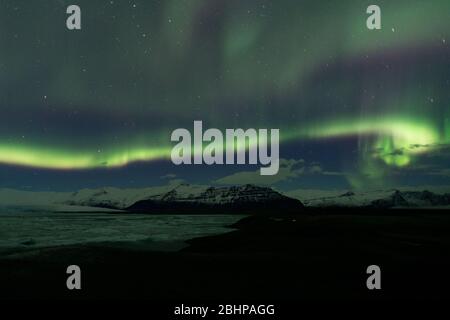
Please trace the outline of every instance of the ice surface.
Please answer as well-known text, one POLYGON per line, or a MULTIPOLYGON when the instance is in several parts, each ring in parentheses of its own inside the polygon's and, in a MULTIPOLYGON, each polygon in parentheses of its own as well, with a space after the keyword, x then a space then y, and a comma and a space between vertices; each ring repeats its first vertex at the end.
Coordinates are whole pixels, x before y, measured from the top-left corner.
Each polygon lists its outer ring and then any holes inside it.
POLYGON ((192 238, 228 232, 232 230, 228 226, 242 218, 244 216, 232 215, 136 215, 89 213, 49 213, 45 212, 25 213, 12 212, 8 213, 2 212, 0 216, 0 254, 16 250, 78 244, 106 242, 126 242, 135 243, 139 241, 165 242, 184 241, 192 238))

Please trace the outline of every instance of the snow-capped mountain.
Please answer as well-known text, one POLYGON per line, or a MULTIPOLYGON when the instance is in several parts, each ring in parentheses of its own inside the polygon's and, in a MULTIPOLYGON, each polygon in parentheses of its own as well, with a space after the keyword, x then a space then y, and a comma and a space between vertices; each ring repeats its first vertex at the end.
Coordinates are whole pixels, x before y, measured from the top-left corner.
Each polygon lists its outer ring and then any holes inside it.
POLYGON ((156 188, 134 189, 100 188, 102 189, 84 189, 70 194, 62 203, 66 205, 98 207, 117 209, 138 210, 147 210, 149 205, 162 204, 167 205, 176 203, 202 205, 218 205, 267 203, 277 201, 294 201, 297 205, 301 202, 286 197, 266 187, 260 187, 252 185, 225 187, 214 187, 199 185, 180 184, 176 186, 167 186, 156 188))
POLYGON ((409 208, 419 207, 450 208, 450 193, 434 191, 420 191, 412 189, 367 191, 363 192, 326 191, 314 190, 296 190, 283 194, 268 187, 261 187, 253 185, 222 187, 183 184, 175 185, 171 184, 166 186, 135 189, 104 188, 96 189, 85 189, 75 192, 38 192, 20 191, 9 189, 0 189, 0 208, 7 208, 6 212, 25 211, 96 211, 119 210, 131 212, 154 213, 251 213, 268 212, 292 213, 302 211, 302 207, 331 208, 335 207, 389 208, 409 208))
POLYGON ((355 207, 378 208, 409 208, 420 207, 424 208, 429 207, 443 207, 450 206, 450 193, 442 193, 440 194, 428 191, 411 191, 389 190, 382 190, 378 191, 358 192, 348 192, 338 195, 314 198, 302 201, 307 207, 318 207, 322 208, 327 207, 355 207))
POLYGON ((249 212, 274 211, 289 212, 301 210, 304 205, 298 200, 287 197, 267 187, 261 187, 253 185, 249 185, 225 187, 191 186, 192 185, 182 184, 168 192, 148 197, 135 203, 126 209, 135 212, 194 212, 201 212, 211 210, 214 212, 249 212))
POLYGON ((64 199, 63 204, 73 206, 79 206, 98 207, 123 210, 141 200, 169 192, 173 189, 173 186, 162 186, 164 187, 159 187, 136 189, 103 188, 97 189, 83 189, 79 191, 71 193, 64 199))
POLYGON ((0 190, 0 207, 16 208, 37 211, 41 210, 60 211, 96 211, 100 209, 121 210, 132 212, 161 213, 167 212, 176 213, 201 213, 206 212, 210 213, 223 212, 257 212, 271 210, 295 211, 303 207, 302 203, 298 200, 287 197, 267 187, 260 187, 252 185, 225 187, 215 187, 199 185, 180 184, 138 189, 123 189, 113 188, 85 189, 75 192, 30 192, 5 189, 0 190))

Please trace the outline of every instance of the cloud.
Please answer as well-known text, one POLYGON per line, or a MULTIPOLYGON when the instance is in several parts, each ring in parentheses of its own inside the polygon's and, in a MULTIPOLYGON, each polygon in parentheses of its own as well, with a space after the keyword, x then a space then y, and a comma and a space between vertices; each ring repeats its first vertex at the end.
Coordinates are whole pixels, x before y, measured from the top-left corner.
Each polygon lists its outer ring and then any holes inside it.
POLYGON ((174 186, 182 184, 187 183, 187 181, 183 179, 171 179, 173 180, 169 180, 167 184, 171 186, 174 186))
POLYGON ((175 186, 180 184, 187 183, 187 181, 183 179, 179 178, 176 177, 178 177, 176 174, 170 173, 162 176, 160 176, 160 179, 167 180, 167 185, 175 186))
POLYGON ((324 172, 320 165, 317 163, 308 164, 302 159, 297 160, 293 159, 280 159, 280 167, 277 175, 269 176, 262 176, 259 169, 254 171, 244 171, 233 174, 214 181, 216 184, 234 185, 250 183, 260 185, 272 185, 287 180, 296 178, 302 175, 311 174, 336 174, 329 172, 324 172))
POLYGON ((415 176, 419 175, 426 176, 442 177, 449 178, 450 176, 450 170, 448 166, 447 162, 441 163, 425 163, 415 163, 406 167, 393 169, 390 171, 390 175, 401 176, 415 176))
POLYGON ((177 175, 175 174, 167 174, 162 176, 161 175, 160 179, 173 179, 177 177, 177 175))

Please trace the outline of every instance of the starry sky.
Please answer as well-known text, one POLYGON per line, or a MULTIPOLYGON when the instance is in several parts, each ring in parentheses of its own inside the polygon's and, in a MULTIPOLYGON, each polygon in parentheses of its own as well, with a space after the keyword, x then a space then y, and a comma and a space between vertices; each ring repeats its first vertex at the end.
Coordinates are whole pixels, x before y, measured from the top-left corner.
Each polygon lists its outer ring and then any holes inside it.
POLYGON ((121 0, 75 1, 53 0, 43 1, 1 0, 0 8, 0 187, 45 190, 59 190, 106 186, 133 187, 156 185, 182 180, 194 183, 229 184, 252 182, 271 185, 281 189, 310 188, 325 189, 336 188, 359 189, 416 185, 450 185, 450 0, 341 1, 285 0, 121 0), (202 120, 205 127, 224 128, 280 128, 280 155, 282 159, 280 173, 273 177, 258 177, 259 166, 175 166, 170 161, 170 133, 177 128, 192 128, 194 120, 202 120), (66 28, 66 7, 71 4, 80 5, 82 14, 82 30, 71 31, 66 28), (367 30, 367 8, 371 4, 380 5, 382 15, 382 30, 367 30))

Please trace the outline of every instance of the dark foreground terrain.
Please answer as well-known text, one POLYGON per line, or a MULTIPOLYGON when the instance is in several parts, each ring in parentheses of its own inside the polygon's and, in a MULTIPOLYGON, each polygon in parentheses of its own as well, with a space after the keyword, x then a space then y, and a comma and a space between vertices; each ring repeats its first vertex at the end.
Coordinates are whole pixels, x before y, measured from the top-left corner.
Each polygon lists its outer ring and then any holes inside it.
POLYGON ((0 260, 0 298, 5 299, 28 298, 88 299, 105 298, 150 299, 157 301, 254 301, 270 303, 286 300, 354 299, 359 300, 386 299, 448 299, 450 295, 450 215, 445 211, 372 211, 360 212, 355 210, 343 212, 322 212, 308 211, 300 215, 278 215, 253 216, 240 221, 235 226, 239 230, 223 235, 191 240, 190 246, 179 252, 168 253, 114 248, 97 245, 76 246, 41 250, 40 254, 0 260), (72 264, 80 265, 82 272, 82 291, 70 291, 66 289, 66 267, 72 264), (366 287, 366 268, 373 264, 380 265, 382 273, 382 291, 369 291, 366 287))

